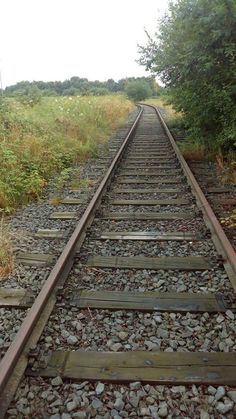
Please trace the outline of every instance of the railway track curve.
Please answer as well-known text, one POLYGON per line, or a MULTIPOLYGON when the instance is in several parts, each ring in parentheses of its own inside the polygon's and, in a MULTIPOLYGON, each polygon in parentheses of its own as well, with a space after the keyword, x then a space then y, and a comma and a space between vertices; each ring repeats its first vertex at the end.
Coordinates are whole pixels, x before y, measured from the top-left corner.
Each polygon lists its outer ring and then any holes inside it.
MULTIPOLYGON (((234 323, 236 308, 235 296, 236 284, 236 262, 235 253, 189 168, 180 153, 169 131, 158 110, 153 106, 141 105, 139 113, 97 190, 33 304, 21 302, 22 309, 30 308, 14 340, 0 363, 0 417, 4 417, 23 376, 44 379, 58 379, 62 384, 72 380, 77 382, 92 381, 118 384, 137 382, 159 385, 197 385, 236 386, 236 343, 234 323), (91 322, 95 324, 89 338, 87 330, 91 322), (68 311, 72 314, 69 320, 65 320, 68 311), (227 336, 223 327, 222 322, 226 325, 227 336)), ((25 263, 47 263, 48 255, 36 257, 33 253, 21 256, 25 263)), ((59 214, 56 218, 63 219, 67 214, 59 214)), ((73 198, 68 200, 68 205, 73 205, 73 198)), ((85 406, 85 417, 90 412, 85 406)), ((236 407, 232 403, 231 412, 236 407)))

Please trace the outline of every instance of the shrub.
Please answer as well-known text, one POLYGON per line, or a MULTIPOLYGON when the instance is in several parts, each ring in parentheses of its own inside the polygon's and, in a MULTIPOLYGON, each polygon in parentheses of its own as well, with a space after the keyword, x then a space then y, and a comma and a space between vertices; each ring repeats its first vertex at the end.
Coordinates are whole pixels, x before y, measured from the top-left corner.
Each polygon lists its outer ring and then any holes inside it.
POLYGON ((135 101, 133 102, 141 101, 151 96, 152 92, 150 87, 149 84, 143 81, 135 81, 127 84, 126 89, 126 93, 129 99, 135 101))
POLYGON ((25 105, 28 105, 32 107, 37 104, 40 103, 42 97, 42 93, 38 87, 36 86, 30 86, 24 90, 17 93, 17 97, 19 101, 25 105))

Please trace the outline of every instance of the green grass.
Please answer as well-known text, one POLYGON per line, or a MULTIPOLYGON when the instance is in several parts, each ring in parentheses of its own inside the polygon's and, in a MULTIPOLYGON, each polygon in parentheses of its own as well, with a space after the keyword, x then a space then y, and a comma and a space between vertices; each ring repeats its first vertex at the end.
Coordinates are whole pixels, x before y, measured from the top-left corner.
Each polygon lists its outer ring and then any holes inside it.
POLYGON ((133 105, 122 96, 115 96, 91 97, 52 97, 44 98, 32 107, 14 99, 5 99, 0 104, 0 159, 1 163, 0 172, 0 212, 10 212, 33 199, 39 197, 42 191, 52 177, 62 173, 62 179, 65 174, 65 169, 80 161, 96 155, 98 144, 106 141, 113 130, 122 126, 129 112, 133 109, 133 105))

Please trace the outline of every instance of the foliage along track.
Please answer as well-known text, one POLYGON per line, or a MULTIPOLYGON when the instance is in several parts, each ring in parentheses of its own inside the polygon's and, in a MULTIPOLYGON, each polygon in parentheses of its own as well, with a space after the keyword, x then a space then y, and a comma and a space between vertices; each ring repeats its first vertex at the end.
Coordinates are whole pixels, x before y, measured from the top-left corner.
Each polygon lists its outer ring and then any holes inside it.
MULTIPOLYGON (((125 383, 139 387, 137 383, 156 385, 187 385, 236 386, 236 348, 234 320, 236 308, 235 302, 236 270, 233 250, 211 211, 210 207, 175 144, 161 116, 154 107, 141 105, 139 114, 129 133, 116 152, 115 140, 115 156, 108 170, 32 306, 32 296, 16 292, 10 296, 8 290, 0 299, 7 305, 23 309, 31 307, 16 336, 1 362, 0 396, 1 418, 6 413, 21 376, 25 376, 8 411, 8 417, 14 417, 15 412, 22 414, 60 415, 64 411, 62 406, 42 406, 40 396, 50 382, 57 387, 62 399, 68 380, 96 382, 96 388, 91 401, 68 401, 64 412, 79 411, 84 418, 97 413, 109 415, 113 408, 105 398, 103 380, 111 394, 112 382, 119 386, 125 383), (25 385, 34 387, 35 379, 37 384, 37 392, 19 412, 19 402, 25 385), (103 402, 96 398, 103 394, 103 402)), ((55 263, 53 255, 30 253, 23 253, 18 256, 22 263, 39 266, 55 263)), ((116 392, 114 409, 118 411, 131 412, 130 403, 116 392)), ((232 412, 235 407, 233 399, 226 399, 215 405, 216 413, 223 409, 232 412)), ((52 214, 51 219, 58 220, 76 216, 76 211, 62 211, 52 214)), ((57 236, 60 232, 41 229, 38 234, 39 240, 57 236)), ((162 417, 168 416, 168 407, 161 404, 155 411, 162 417)), ((73 194, 63 203, 70 208, 75 204, 73 194)), ((143 407, 147 414, 154 415, 154 409, 143 407)))

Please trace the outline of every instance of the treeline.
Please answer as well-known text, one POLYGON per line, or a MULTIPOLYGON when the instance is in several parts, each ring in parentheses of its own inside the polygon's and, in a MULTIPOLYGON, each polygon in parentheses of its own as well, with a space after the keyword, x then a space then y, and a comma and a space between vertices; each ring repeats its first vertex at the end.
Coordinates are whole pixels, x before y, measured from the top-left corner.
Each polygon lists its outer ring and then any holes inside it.
POLYGON ((170 2, 169 11, 159 23, 159 30, 153 38, 148 35, 147 45, 140 47, 141 58, 139 62, 147 67, 154 75, 158 75, 170 92, 171 100, 177 110, 183 114, 185 122, 193 139, 201 141, 208 149, 235 150, 236 144, 236 0, 178 0, 174 2, 170 2))
POLYGON ((99 96, 119 92, 124 92, 128 84, 132 82, 145 82, 149 86, 152 96, 157 96, 160 91, 160 87, 157 83, 154 77, 141 77, 137 78, 133 77, 125 78, 115 82, 112 78, 104 82, 98 81, 90 81, 86 78, 72 77, 70 79, 63 81, 52 81, 48 82, 40 81, 35 81, 31 82, 27 81, 21 81, 14 85, 5 88, 4 93, 7 96, 12 96, 26 94, 31 90, 38 90, 44 96, 54 96, 58 95, 60 96, 95 95, 99 96))

